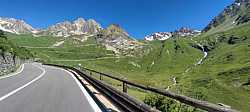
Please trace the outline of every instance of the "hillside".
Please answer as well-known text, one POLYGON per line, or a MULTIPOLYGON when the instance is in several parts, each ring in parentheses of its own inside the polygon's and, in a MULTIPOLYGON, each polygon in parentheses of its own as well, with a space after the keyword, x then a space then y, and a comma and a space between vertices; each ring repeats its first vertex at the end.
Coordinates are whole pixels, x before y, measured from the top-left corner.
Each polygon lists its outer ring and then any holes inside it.
POLYGON ((247 23, 250 19, 250 0, 235 0, 235 2, 229 6, 228 6, 217 16, 205 27, 203 31, 206 32, 208 32, 210 34, 222 31, 225 31, 235 27, 238 25, 247 23))
MULTIPOLYGON (((124 77, 132 81, 147 85, 155 86, 164 89, 169 89, 175 92, 193 97, 200 95, 206 100, 216 103, 221 103, 232 106, 232 107, 245 112, 249 109, 249 83, 250 75, 249 66, 250 62, 249 58, 250 48, 249 46, 250 24, 244 24, 230 30, 213 34, 204 34, 194 37, 188 37, 184 38, 179 35, 164 41, 159 41, 143 42, 143 46, 139 56, 118 55, 112 51, 106 49, 106 47, 96 41, 95 36, 89 38, 83 42, 72 38, 64 38, 47 36, 41 37, 37 37, 30 35, 17 35, 9 34, 9 39, 18 45, 23 46, 30 50, 37 58, 47 63, 52 63, 76 66, 80 64, 86 67, 124 77), (208 55, 205 59, 203 59, 204 54, 203 51, 207 51, 208 55), (60 45, 57 44, 63 41, 60 45), (200 62, 202 58, 204 61, 200 62)), ((129 94, 133 95, 141 99, 144 99, 145 93, 133 89, 129 89, 129 94)), ((122 87, 116 82, 110 81, 109 79, 103 79, 117 88, 122 87)))
MULTIPOLYGON (((213 103, 227 105, 234 109, 246 112, 250 110, 250 22, 250 0, 236 0, 234 3, 227 7, 206 26, 202 32, 200 31, 188 28, 182 28, 173 32, 159 32, 146 36, 144 40, 137 40, 130 36, 129 33, 118 24, 111 24, 106 28, 102 28, 100 24, 93 19, 87 20, 79 18, 72 22, 68 21, 58 23, 42 30, 36 30, 22 20, 18 20, 11 18, 0 18, 0 29, 5 30, 7 38, 0 38, 0 43, 1 53, 5 53, 14 54, 21 58, 28 58, 33 55, 35 60, 40 62, 67 65, 77 67, 81 66, 111 74, 120 77, 125 78, 131 81, 149 86, 152 86, 171 91, 179 94, 183 94, 197 99, 206 100, 213 103)), ((135 88, 129 87, 128 94, 140 99, 144 100, 150 93, 135 88)), ((121 90, 122 85, 118 82, 104 77, 105 82, 121 90)), ((176 105, 180 104, 173 101, 176 105)))
POLYGON ((205 94, 207 94, 207 100, 215 102, 222 102, 226 104, 231 105, 240 110, 245 111, 249 110, 250 101, 249 91, 250 87, 249 84, 250 74, 249 67, 250 61, 249 57, 250 53, 250 48, 249 44, 250 42, 249 38, 250 32, 250 25, 246 24, 230 30, 208 36, 197 38, 197 40, 208 48, 209 50, 207 59, 205 60, 203 64, 191 70, 187 75, 180 79, 181 86, 188 85, 193 88, 194 87, 201 90, 205 91, 205 94))
POLYGON ((0 31, 0 76, 3 75, 5 75, 9 73, 14 71, 22 62, 20 61, 28 59, 32 57, 32 54, 27 49, 17 46, 10 41, 7 37, 5 33, 1 30, 0 31))
MULTIPOLYGON (((207 34, 192 38, 179 38, 169 39, 163 42, 155 41, 148 43, 148 55, 144 55, 143 57, 137 57, 131 58, 131 57, 115 59, 98 60, 94 60, 87 62, 80 62, 84 66, 101 71, 105 71, 109 73, 117 74, 122 77, 125 77, 132 81, 147 85, 159 87, 165 89, 169 89, 178 93, 185 94, 189 96, 196 97, 200 95, 206 100, 216 103, 221 103, 232 106, 232 107, 242 111, 247 112, 249 109, 250 98, 249 93, 250 85, 249 87, 250 74, 249 67, 250 61, 249 57, 250 49, 249 45, 250 25, 246 24, 247 25, 242 25, 227 31, 206 36, 207 34), (198 64, 203 57, 203 54, 200 48, 197 48, 197 43, 201 43, 208 52, 208 56, 204 59, 202 63, 198 64)), ((136 93, 132 90, 130 90, 130 94, 143 98, 140 92, 136 93)), ((72 65, 77 65, 73 63, 69 63, 72 65)))

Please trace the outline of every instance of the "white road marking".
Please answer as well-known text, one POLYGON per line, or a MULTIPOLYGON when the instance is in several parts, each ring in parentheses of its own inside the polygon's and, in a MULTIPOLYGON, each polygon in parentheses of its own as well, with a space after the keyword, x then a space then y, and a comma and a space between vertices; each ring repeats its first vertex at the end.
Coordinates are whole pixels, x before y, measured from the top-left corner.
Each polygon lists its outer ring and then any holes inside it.
POLYGON ((23 65, 22 63, 21 68, 19 68, 20 70, 14 73, 12 73, 8 75, 0 77, 0 79, 3 79, 11 77, 21 73, 22 72, 24 68, 24 63, 23 65))
POLYGON ((88 102, 91 106, 94 111, 95 112, 102 112, 100 108, 99 107, 92 98, 81 84, 77 78, 70 72, 64 69, 61 70, 63 70, 69 74, 71 75, 71 76, 75 81, 80 88, 83 93, 88 101, 88 102))
POLYGON ((39 66, 32 64, 37 67, 43 71, 42 74, 37 77, 24 85, 16 89, 5 95, 1 97, 0 96, 0 101, 2 101, 12 95, 16 93, 26 87, 38 80, 43 77, 46 72, 45 69, 39 66))

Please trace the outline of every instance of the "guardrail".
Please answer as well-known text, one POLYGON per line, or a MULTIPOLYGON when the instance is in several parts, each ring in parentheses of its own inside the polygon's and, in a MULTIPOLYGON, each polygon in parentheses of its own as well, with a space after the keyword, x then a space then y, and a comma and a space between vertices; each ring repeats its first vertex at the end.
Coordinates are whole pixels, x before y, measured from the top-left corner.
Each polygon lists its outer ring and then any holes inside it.
POLYGON ((154 112, 158 111, 156 110, 141 102, 140 102, 133 98, 127 95, 127 87, 128 85, 133 86, 138 88, 165 96, 176 100, 182 103, 210 112, 237 112, 239 111, 229 108, 210 103, 206 101, 203 101, 192 98, 182 95, 176 94, 166 90, 162 90, 154 87, 147 86, 129 81, 128 80, 117 77, 103 73, 91 69, 85 68, 77 69, 72 67, 56 65, 52 66, 57 66, 76 71, 76 72, 92 84, 98 89, 102 91, 103 92, 117 103, 124 109, 129 112, 134 112, 134 111, 138 112, 138 110, 142 111, 143 112, 154 112), (105 76, 115 80, 122 82, 123 88, 123 93, 108 85, 96 79, 91 76, 92 73, 99 74, 99 79, 102 80, 104 75, 105 76), (88 76, 86 72, 90 72, 88 76))
MULTIPOLYGON (((63 68, 67 70, 72 70, 74 71, 87 81, 95 88, 100 91, 100 92, 111 100, 112 100, 112 104, 113 102, 118 108, 124 112, 159 112, 159 111, 145 104, 122 92, 121 92, 118 90, 107 84, 103 83, 103 82, 96 79, 86 73, 83 73, 85 72, 81 70, 73 67, 59 65, 51 64, 43 64, 45 65, 54 66, 63 68)), ((91 94, 94 94, 90 92, 88 92, 91 94)), ((83 86, 85 85, 82 82, 83 86)), ((99 102, 98 99, 97 101, 99 102)), ((104 105, 99 105, 102 106, 104 105)), ((106 111, 108 110, 103 110, 106 111)))

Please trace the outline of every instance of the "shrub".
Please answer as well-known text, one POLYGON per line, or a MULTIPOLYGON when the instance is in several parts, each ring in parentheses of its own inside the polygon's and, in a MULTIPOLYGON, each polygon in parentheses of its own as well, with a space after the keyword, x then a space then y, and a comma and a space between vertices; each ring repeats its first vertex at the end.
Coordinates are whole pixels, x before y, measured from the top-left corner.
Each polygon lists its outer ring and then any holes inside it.
POLYGON ((143 100, 145 104, 146 104, 163 112, 197 112, 201 110, 197 110, 197 109, 190 106, 188 106, 186 105, 171 99, 161 95, 153 94, 150 94, 146 95, 146 96, 144 100, 143 100))

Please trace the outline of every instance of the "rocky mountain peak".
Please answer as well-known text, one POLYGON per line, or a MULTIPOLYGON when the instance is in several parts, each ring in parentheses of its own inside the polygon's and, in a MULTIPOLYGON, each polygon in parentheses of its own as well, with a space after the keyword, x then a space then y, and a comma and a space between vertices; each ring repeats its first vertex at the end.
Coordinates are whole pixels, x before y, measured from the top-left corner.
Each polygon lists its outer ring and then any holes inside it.
POLYGON ((59 23, 48 28, 45 32, 45 33, 55 36, 61 36, 66 37, 74 35, 90 34, 94 34, 98 33, 99 30, 100 32, 101 27, 102 26, 95 21, 96 20, 91 19, 86 21, 86 20, 82 18, 79 18, 72 22, 68 21, 67 21, 60 23, 59 23))
POLYGON ((250 21, 250 0, 235 0, 235 2, 228 6, 217 16, 202 30, 205 32, 206 32, 210 30, 215 29, 214 31, 221 31, 217 29, 229 29, 234 27, 234 26, 242 24, 247 22, 250 21))
POLYGON ((27 24, 24 20, 20 20, 12 18, 1 18, 0 16, 0 29, 7 32, 12 33, 20 34, 29 33, 33 33, 38 31, 31 26, 32 25, 27 24))
POLYGON ((180 37, 195 36, 201 34, 201 31, 197 30, 194 30, 190 28, 186 27, 181 27, 181 28, 173 32, 159 32, 148 35, 144 38, 144 39, 148 41, 159 40, 166 40, 173 37, 178 37, 176 36, 180 37))
POLYGON ((85 24, 86 20, 83 18, 79 18, 73 22, 75 23, 73 24, 78 24, 82 25, 85 24))
POLYGON ((172 38, 172 33, 170 32, 156 32, 158 33, 154 33, 146 36, 145 39, 145 40, 149 41, 158 40, 166 40, 170 38, 171 36, 172 38))
POLYGON ((105 45, 108 50, 112 50, 113 51, 117 54, 123 54, 128 52, 126 51, 131 51, 131 49, 135 49, 140 47, 137 41, 131 37, 129 35, 125 30, 118 25, 116 24, 111 24, 111 25, 107 27, 108 28, 102 30, 98 33, 97 40, 104 45, 105 45))
POLYGON ((201 31, 192 29, 187 27, 181 27, 180 29, 175 31, 176 32, 171 33, 174 35, 183 37, 188 36, 193 36, 198 35, 202 32, 201 31))
POLYGON ((82 31, 90 34, 95 34, 99 32, 102 28, 101 25, 94 20, 92 19, 91 19, 87 20, 87 21, 82 27, 82 31))
POLYGON ((126 36, 130 36, 129 35, 124 29, 119 26, 121 25, 115 24, 111 24, 107 29, 108 32, 111 33, 120 33, 126 36))
POLYGON ((91 19, 87 20, 87 22, 94 24, 98 24, 94 19, 91 19))

